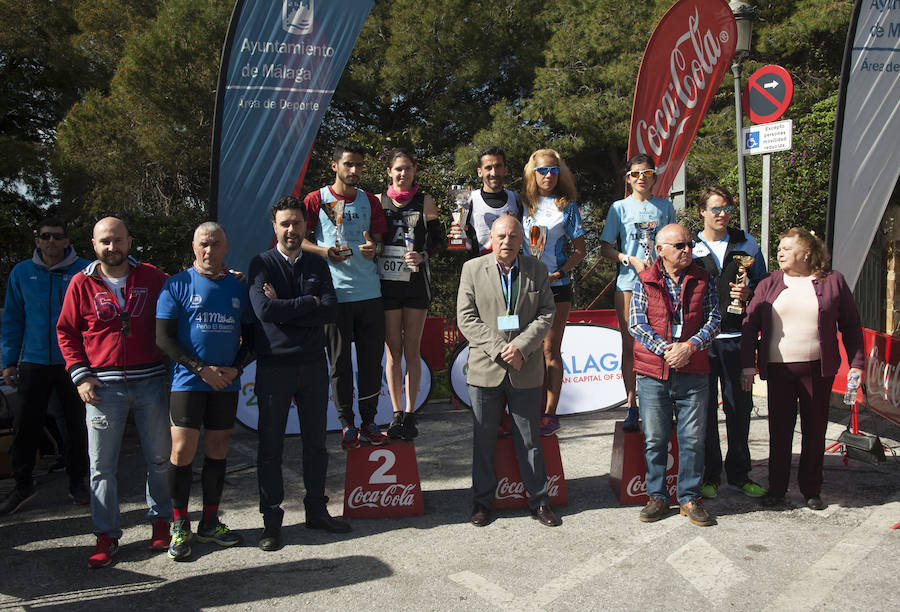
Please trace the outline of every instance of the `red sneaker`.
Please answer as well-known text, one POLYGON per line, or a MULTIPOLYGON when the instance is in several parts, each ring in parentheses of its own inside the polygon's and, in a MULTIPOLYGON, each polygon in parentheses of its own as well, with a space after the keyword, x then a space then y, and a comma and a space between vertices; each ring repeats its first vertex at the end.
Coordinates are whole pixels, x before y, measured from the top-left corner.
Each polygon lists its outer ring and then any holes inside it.
POLYGON ((171 537, 170 530, 170 523, 165 520, 157 520, 152 525, 152 534, 150 542, 150 549, 156 551, 167 551, 169 547, 171 537))
POLYGON ((385 444, 387 438, 374 423, 368 423, 361 426, 359 433, 359 439, 361 443, 366 443, 373 446, 379 446, 385 444))
POLYGON ((112 557, 117 551, 118 547, 118 540, 111 537, 105 534, 100 534, 97 538, 97 542, 94 550, 88 561, 89 568, 94 569, 105 567, 111 563, 112 557))

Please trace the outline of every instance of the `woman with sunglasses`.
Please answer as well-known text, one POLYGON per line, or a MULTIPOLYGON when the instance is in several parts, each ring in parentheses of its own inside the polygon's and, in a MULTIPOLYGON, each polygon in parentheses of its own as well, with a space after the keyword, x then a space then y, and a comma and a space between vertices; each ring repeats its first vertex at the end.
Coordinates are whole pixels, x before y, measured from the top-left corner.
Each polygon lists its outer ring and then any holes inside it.
POLYGON ((419 185, 415 183, 416 163, 410 152, 403 149, 395 149, 388 154, 387 174, 391 182, 385 193, 376 196, 381 202, 388 225, 384 238, 384 251, 378 261, 385 321, 385 370, 393 411, 393 417, 386 434, 391 438, 412 439, 418 435, 414 412, 421 376, 420 345, 429 304, 431 299, 429 257, 437 254, 442 249, 444 237, 438 218, 438 210, 433 199, 419 190, 419 185), (405 356, 406 366, 405 385, 406 405, 404 412, 402 403, 403 379, 402 360, 405 356), (412 232, 412 249, 407 248, 408 230, 412 232))
POLYGON ((585 258, 586 250, 583 225, 577 202, 578 197, 573 175, 557 151, 550 149, 541 149, 531 155, 523 173, 523 226, 525 230, 524 250, 528 251, 533 232, 539 232, 538 228, 546 228, 544 247, 539 257, 548 269, 556 310, 552 327, 543 343, 545 367, 544 406, 541 428, 541 436, 550 436, 561 428, 556 414, 563 378, 561 345, 572 300, 570 272, 585 258))
POLYGON ((751 391, 757 367, 762 379, 767 380, 769 435, 768 493, 762 500, 764 506, 773 507, 784 506, 791 472, 793 435, 799 409, 801 434, 801 449, 798 473, 799 488, 809 509, 822 511, 825 507, 820 495, 823 478, 823 462, 832 384, 842 361, 838 344, 838 330, 850 364, 848 378, 856 373, 861 384, 865 360, 863 336, 859 315, 851 290, 840 272, 829 269, 830 259, 822 240, 807 230, 795 227, 781 234, 777 255, 779 269, 760 281, 748 306, 742 329, 741 354, 741 385, 744 390, 751 391))
POLYGON ((671 202, 653 195, 656 173, 654 160, 647 154, 638 154, 629 159, 626 165, 625 179, 627 187, 631 192, 629 196, 612 204, 609 210, 604 228, 601 234, 601 256, 618 264, 615 295, 614 300, 622 342, 622 375, 626 392, 627 414, 623 426, 623 430, 635 432, 640 430, 637 403, 633 353, 634 339, 628 331, 629 312, 634 285, 638 274, 649 267, 655 257, 655 237, 658 230, 667 225, 676 222, 675 210, 671 202))

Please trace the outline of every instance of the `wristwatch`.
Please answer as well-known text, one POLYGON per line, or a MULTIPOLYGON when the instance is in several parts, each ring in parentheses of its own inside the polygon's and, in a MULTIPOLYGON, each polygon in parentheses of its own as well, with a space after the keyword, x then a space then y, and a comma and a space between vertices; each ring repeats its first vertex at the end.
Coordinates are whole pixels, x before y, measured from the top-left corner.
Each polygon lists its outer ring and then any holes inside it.
POLYGON ((631 266, 630 265, 630 258, 629 256, 625 254, 621 254, 622 258, 619 259, 620 263, 625 267, 631 266))

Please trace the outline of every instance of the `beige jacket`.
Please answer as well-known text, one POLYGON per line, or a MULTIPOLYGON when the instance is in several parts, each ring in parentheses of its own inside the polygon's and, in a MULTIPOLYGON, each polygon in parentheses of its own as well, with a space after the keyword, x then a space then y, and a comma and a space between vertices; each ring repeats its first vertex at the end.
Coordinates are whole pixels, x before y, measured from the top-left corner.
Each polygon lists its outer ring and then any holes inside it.
POLYGON ((555 305, 550 287, 547 267, 534 257, 519 255, 520 285, 514 313, 519 317, 520 331, 498 331, 497 317, 506 314, 506 306, 495 256, 490 253, 465 263, 462 270, 457 299, 457 319, 459 328, 469 343, 467 382, 473 386, 488 387, 499 386, 508 372, 513 386, 517 388, 531 388, 543 385, 544 371, 542 343, 552 324, 555 311, 555 305), (517 372, 499 357, 503 348, 509 341, 513 343, 524 355, 524 365, 517 372))

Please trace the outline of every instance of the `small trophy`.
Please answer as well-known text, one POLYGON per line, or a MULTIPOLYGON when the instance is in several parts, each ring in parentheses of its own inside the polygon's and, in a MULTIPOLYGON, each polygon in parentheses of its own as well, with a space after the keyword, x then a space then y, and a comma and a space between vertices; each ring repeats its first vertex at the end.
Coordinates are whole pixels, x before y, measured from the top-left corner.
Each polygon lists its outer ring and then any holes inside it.
MULTIPOLYGON (((738 262, 738 271, 735 280, 735 284, 746 287, 749 283, 748 272, 748 268, 754 264, 755 258, 748 255, 734 256, 734 260, 738 262)), ((727 313, 739 315, 744 313, 744 306, 742 302, 739 298, 733 298, 727 308, 727 313)))
MULTIPOLYGON (((403 217, 405 226, 405 234, 404 239, 407 253, 414 252, 414 234, 415 228, 419 221, 421 214, 419 211, 408 211, 403 211, 403 217)), ((411 272, 418 272, 418 265, 407 263, 407 266, 411 272)))
POLYGON ((353 252, 343 234, 342 223, 342 219, 345 205, 345 201, 341 200, 336 200, 330 204, 332 215, 332 219, 336 228, 335 246, 342 257, 347 257, 351 256, 353 252))
POLYGON ((460 229, 460 234, 454 234, 449 237, 447 251, 463 251, 467 250, 467 239, 465 233, 465 227, 469 212, 469 201, 471 190, 461 185, 453 185, 450 190, 450 200, 455 203, 455 207, 452 212, 452 217, 454 222, 460 229))
POLYGON ((652 234, 656 229, 658 225, 658 221, 646 221, 644 222, 637 222, 634 224, 636 228, 641 234, 640 244, 643 248, 646 260, 651 261, 654 259, 654 241, 652 234))
POLYGON ((530 253, 535 258, 540 259, 546 244, 547 233, 548 229, 546 226, 532 225, 529 230, 528 241, 528 245, 530 253))

